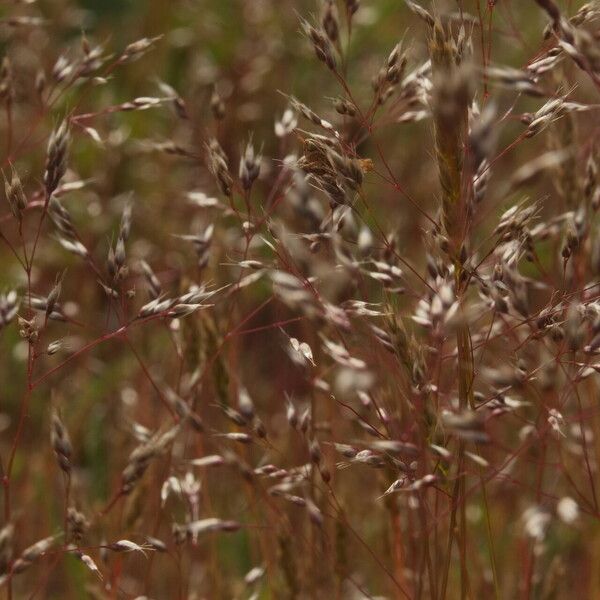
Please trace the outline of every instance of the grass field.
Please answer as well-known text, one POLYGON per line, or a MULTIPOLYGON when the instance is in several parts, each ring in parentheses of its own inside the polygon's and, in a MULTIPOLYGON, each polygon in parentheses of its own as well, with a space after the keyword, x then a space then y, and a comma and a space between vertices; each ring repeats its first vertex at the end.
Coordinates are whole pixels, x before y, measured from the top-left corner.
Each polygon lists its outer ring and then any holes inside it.
POLYGON ((559 0, 6 0, 0 3, 0 272, 0 599, 208 599, 600 599, 600 478, 600 256, 599 217, 600 1, 559 0))

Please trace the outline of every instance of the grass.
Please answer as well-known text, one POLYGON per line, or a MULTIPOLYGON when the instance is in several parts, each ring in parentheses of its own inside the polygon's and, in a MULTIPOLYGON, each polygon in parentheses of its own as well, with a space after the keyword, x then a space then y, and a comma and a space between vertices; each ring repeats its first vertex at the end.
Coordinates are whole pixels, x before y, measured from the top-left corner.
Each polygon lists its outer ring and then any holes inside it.
POLYGON ((0 15, 0 163, 6 184, 0 206, 0 464, 3 488, 0 534, 0 596, 6 598, 396 598, 429 599, 598 597, 600 423, 597 405, 600 338, 598 210, 599 4, 570 1, 306 1, 106 3, 40 0, 3 5, 0 15))

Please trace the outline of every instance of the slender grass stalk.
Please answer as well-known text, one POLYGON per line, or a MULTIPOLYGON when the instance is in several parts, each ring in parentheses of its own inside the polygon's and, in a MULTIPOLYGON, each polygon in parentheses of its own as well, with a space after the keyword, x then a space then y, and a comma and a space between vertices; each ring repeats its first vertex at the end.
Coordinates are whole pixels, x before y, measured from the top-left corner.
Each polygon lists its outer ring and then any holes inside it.
MULTIPOLYGON (((463 187, 463 170, 467 128, 468 107, 470 100, 470 90, 463 58, 450 33, 437 18, 431 29, 429 46, 434 79, 434 92, 433 113, 436 155, 441 191, 441 215, 443 232, 449 238, 455 271, 456 286, 462 295, 462 277, 461 250, 465 241, 463 237, 468 228, 466 221, 466 192, 463 187)), ((465 476, 461 471, 463 467, 464 444, 460 441, 457 468, 457 483, 454 488, 449 536, 448 553, 451 554, 453 531, 456 511, 459 511, 459 551, 461 570, 461 598, 470 596, 467 560, 467 534, 465 510, 465 476)), ((468 324, 464 321, 457 329, 459 406, 462 411, 473 406, 473 361, 468 324)), ((448 555, 442 587, 442 598, 445 597, 447 574, 451 563, 448 555)))

